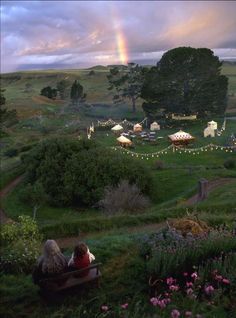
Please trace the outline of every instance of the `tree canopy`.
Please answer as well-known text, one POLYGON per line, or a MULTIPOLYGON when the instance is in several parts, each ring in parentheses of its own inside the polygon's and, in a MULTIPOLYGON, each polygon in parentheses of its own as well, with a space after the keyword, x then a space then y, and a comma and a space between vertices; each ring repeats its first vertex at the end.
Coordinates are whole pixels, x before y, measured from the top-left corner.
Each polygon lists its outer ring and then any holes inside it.
POLYGON ((78 80, 75 80, 71 87, 70 96, 71 99, 73 104, 76 105, 78 105, 78 103, 84 102, 86 97, 86 94, 84 93, 84 89, 82 85, 80 84, 78 80))
POLYGON ((115 66, 110 69, 110 73, 107 77, 110 85, 107 89, 111 90, 115 89, 117 94, 113 98, 115 102, 119 102, 123 99, 126 98, 131 99, 133 112, 137 111, 136 110, 136 100, 140 97, 143 80, 143 75, 144 71, 142 67, 137 64, 133 63, 129 63, 127 68, 115 66))
POLYGON ((155 116, 157 112, 163 109, 167 113, 191 114, 196 113, 200 116, 204 116, 209 113, 218 114, 224 114, 227 104, 227 91, 228 81, 226 76, 221 75, 221 66, 222 64, 210 49, 204 48, 197 49, 189 47, 180 47, 167 51, 162 57, 157 66, 153 67, 146 74, 143 86, 141 96, 145 101, 142 108, 149 117, 155 116))
POLYGON ((64 139, 52 139, 42 142, 37 146, 27 155, 23 159, 27 172, 27 183, 33 186, 39 183, 42 188, 42 192, 47 194, 47 200, 53 205, 61 206, 64 205, 76 205, 81 204, 92 205, 98 202, 102 198, 106 186, 118 184, 120 180, 124 179, 128 180, 131 184, 137 184, 143 193, 149 193, 151 189, 151 176, 147 167, 142 165, 139 161, 127 158, 98 146, 95 142, 87 140, 73 140, 62 138, 64 139))
POLYGON ((41 90, 40 95, 44 96, 51 99, 55 99, 57 95, 57 89, 50 87, 52 86, 48 86, 46 87, 45 87, 41 90))

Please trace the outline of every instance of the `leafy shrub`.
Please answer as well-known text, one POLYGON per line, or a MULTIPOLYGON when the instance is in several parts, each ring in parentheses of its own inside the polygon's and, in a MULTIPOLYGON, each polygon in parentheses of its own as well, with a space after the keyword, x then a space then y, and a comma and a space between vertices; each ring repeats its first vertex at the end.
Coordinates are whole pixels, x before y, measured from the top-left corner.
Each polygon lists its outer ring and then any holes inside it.
POLYGON ((40 242, 41 237, 40 236, 36 222, 32 220, 29 216, 19 216, 17 223, 12 223, 6 224, 2 226, 1 237, 2 246, 1 247, 1 255, 0 270, 7 273, 11 273, 30 272, 39 254, 40 242))
POLYGON ((147 264, 149 273, 154 276, 160 278, 173 275, 177 275, 184 271, 189 271, 193 270, 193 267, 201 264, 209 258, 218 256, 223 251, 225 252, 236 251, 236 237, 227 232, 212 232, 208 235, 196 237, 190 234, 185 237, 174 229, 168 229, 170 230, 160 232, 144 239, 140 251, 142 255, 151 258, 147 264))
POLYGON ((123 180, 116 186, 108 186, 105 190, 104 198, 99 202, 99 206, 103 208, 106 213, 110 214, 114 214, 126 211, 131 212, 135 212, 143 210, 149 206, 149 202, 148 198, 143 195, 136 184, 129 184, 128 180, 123 180))
POLYGON ((55 205, 60 205, 66 202, 70 202, 65 191, 64 175, 68 166, 67 162, 72 156, 72 155, 81 151, 90 149, 92 147, 97 147, 94 142, 86 140, 73 140, 65 138, 57 139, 53 138, 45 141, 39 144, 35 147, 26 155, 22 157, 22 159, 25 165, 27 174, 27 182, 31 184, 38 183, 42 184, 44 192, 47 193, 50 202, 55 205))
POLYGON ((7 150, 4 154, 5 156, 9 157, 13 157, 17 156, 18 152, 19 151, 15 148, 11 148, 7 150))
POLYGON ((92 205, 98 202, 103 197, 105 188, 108 186, 117 186, 121 179, 122 180, 127 179, 130 184, 137 184, 141 192, 145 194, 149 194, 152 187, 152 177, 148 168, 138 161, 124 157, 120 154, 114 155, 114 152, 101 148, 96 148, 73 155, 66 163, 64 185, 65 183, 65 192, 67 193, 67 197, 70 198, 69 202, 80 203, 88 205, 92 205))
POLYGON ((234 169, 236 166, 236 160, 231 158, 229 159, 227 159, 224 163, 224 167, 227 169, 234 169))

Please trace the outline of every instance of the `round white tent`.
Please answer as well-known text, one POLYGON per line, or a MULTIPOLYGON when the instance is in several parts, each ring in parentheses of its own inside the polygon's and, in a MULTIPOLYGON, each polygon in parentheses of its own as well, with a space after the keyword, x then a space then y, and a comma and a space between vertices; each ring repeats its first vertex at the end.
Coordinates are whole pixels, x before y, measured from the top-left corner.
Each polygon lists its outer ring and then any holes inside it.
POLYGON ((141 125, 137 123, 137 124, 134 125, 133 130, 135 132, 141 132, 142 130, 142 125, 141 125))
POLYGON ((132 144, 131 140, 125 137, 125 136, 121 136, 117 138, 117 140, 121 146, 126 147, 131 145, 132 144))
POLYGON ((150 130, 152 131, 156 131, 160 130, 160 125, 156 122, 154 121, 150 126, 150 130))
POLYGON ((178 145, 184 145, 189 143, 195 139, 192 135, 181 130, 180 131, 174 134, 168 136, 168 137, 173 144, 178 145))
POLYGON ((118 124, 116 125, 112 128, 110 129, 114 132, 119 132, 123 130, 123 127, 120 125, 118 124))

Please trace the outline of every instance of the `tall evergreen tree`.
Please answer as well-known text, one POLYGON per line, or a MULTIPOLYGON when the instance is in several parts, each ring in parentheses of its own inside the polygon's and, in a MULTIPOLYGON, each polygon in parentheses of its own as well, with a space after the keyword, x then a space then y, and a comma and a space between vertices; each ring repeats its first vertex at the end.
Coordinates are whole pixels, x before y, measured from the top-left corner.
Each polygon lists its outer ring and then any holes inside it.
POLYGON ((189 47, 179 47, 165 53, 156 67, 154 67, 146 74, 141 96, 146 101, 143 105, 144 110, 149 117, 162 108, 168 113, 178 113, 186 114, 197 113, 200 117, 205 116, 210 113, 219 114, 224 114, 227 104, 227 88, 228 82, 227 77, 221 75, 221 63, 211 50, 204 48, 197 49, 189 47))
POLYGON ((75 80, 71 87, 70 97, 72 101, 72 104, 77 105, 80 103, 84 102, 86 98, 86 94, 83 92, 84 90, 82 85, 76 80, 75 80))
POLYGON ((111 90, 115 89, 117 94, 113 98, 116 103, 121 102, 125 97, 131 100, 133 112, 136 112, 136 100, 140 97, 143 81, 144 69, 137 64, 133 63, 129 63, 127 68, 121 67, 114 67, 110 69, 110 73, 107 77, 110 85, 107 89, 111 90))

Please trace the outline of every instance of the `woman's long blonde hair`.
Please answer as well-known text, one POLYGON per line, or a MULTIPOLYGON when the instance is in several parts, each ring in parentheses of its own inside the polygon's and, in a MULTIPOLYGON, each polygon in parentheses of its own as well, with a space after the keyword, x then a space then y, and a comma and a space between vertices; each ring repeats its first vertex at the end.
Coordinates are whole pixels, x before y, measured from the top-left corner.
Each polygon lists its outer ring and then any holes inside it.
POLYGON ((67 265, 67 262, 64 256, 61 252, 59 247, 55 241, 53 240, 47 240, 45 243, 43 251, 42 262, 42 272, 45 273, 59 273, 64 271, 67 265))

